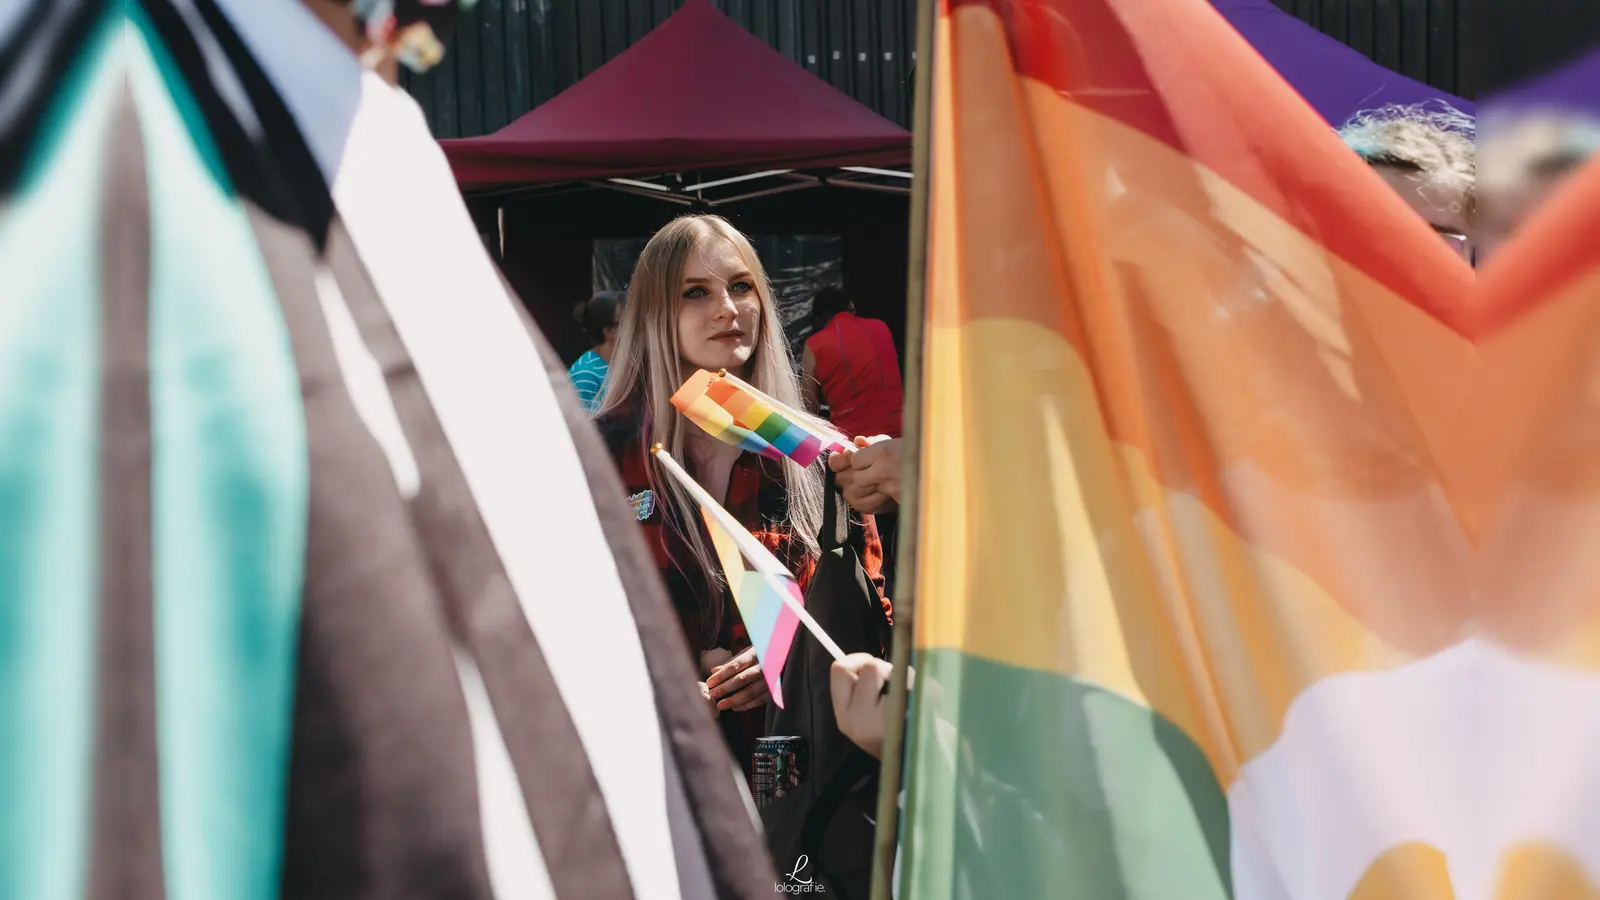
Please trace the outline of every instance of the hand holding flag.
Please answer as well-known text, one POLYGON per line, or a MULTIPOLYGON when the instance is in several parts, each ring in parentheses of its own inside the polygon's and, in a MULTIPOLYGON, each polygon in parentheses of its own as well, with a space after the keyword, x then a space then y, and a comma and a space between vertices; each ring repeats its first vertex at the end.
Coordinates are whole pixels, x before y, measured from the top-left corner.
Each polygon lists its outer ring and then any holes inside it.
POLYGON ((682 485, 700 505, 702 515, 775 704, 784 707, 780 676, 799 624, 803 623, 836 660, 842 660, 845 654, 805 610, 802 591, 789 571, 726 510, 718 504, 659 444, 652 451, 664 469, 682 485))

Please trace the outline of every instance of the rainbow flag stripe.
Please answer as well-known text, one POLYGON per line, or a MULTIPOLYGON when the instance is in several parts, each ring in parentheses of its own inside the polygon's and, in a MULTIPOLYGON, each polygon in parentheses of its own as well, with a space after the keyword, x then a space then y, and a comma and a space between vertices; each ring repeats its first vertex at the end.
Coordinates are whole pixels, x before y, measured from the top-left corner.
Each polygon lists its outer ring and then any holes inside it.
POLYGON ((748 428, 737 423, 732 414, 706 394, 706 388, 710 379, 716 377, 702 369, 689 379, 671 399, 672 404, 683 414, 701 428, 723 442, 774 460, 783 458, 784 454, 765 438, 748 428))
POLYGON ((673 405, 698 426, 724 442, 773 458, 788 457, 801 466, 810 466, 822 453, 845 449, 841 436, 814 427, 798 413, 752 393, 730 379, 701 369, 689 378, 672 399, 673 405))
POLYGON ((1203 0, 942 0, 932 57, 930 208, 915 580, 915 669, 898 896, 1224 900, 1596 897, 1595 833, 1580 809, 1600 739, 1600 569, 1588 559, 1600 534, 1600 356, 1593 349, 1600 324, 1600 169, 1524 241, 1497 254, 1479 280, 1203 0))

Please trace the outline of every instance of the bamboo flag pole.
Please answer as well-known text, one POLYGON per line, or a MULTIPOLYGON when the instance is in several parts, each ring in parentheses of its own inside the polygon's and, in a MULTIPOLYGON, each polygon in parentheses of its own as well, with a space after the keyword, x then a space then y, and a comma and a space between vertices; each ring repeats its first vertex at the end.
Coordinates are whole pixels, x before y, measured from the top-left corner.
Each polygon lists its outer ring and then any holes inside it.
POLYGON ((871 896, 872 900, 893 900, 893 879, 900 833, 899 802, 903 778, 908 700, 907 675, 911 661, 917 567, 920 448, 921 442, 925 296, 927 279, 932 132, 933 73, 935 64, 935 26, 938 9, 937 0, 918 0, 913 115, 913 174, 908 251, 904 421, 901 466, 900 520, 891 662, 893 666, 885 713, 886 728, 883 746, 871 896))
MULTIPOLYGON (((658 444, 651 450, 657 460, 689 492, 708 514, 714 517, 739 548, 741 552, 764 577, 792 580, 792 573, 718 503, 658 444)), ((812 617, 802 604, 795 601, 787 589, 777 589, 778 596, 835 659, 842 661, 845 655, 841 648, 812 617)), ((727 576, 731 581, 733 574, 728 572, 727 576)))

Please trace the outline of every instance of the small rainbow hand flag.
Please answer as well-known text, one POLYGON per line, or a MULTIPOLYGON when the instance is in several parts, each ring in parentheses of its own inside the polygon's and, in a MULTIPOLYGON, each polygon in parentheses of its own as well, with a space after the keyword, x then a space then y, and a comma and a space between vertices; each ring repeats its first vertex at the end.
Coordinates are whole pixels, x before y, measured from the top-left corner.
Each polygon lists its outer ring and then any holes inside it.
POLYGON ((823 421, 782 403, 728 373, 698 370, 671 399, 674 406, 694 423, 721 441, 777 460, 786 456, 802 466, 809 466, 823 453, 846 449, 852 445, 850 440, 823 421))
POLYGON ((841 649, 804 609, 804 597, 794 577, 760 542, 720 505, 666 452, 658 446, 653 451, 660 464, 699 502, 701 513, 760 664, 774 704, 784 707, 781 674, 800 624, 804 624, 837 661, 845 657, 841 649))

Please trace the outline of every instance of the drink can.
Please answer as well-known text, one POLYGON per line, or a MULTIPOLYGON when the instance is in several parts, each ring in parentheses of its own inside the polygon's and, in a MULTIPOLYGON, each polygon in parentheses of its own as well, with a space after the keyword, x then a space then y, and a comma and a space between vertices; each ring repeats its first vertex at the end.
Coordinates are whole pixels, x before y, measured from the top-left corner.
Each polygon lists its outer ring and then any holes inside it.
POLYGON ((800 736, 769 736, 758 738, 752 756, 752 774, 751 789, 757 807, 762 808, 796 790, 803 782, 807 773, 807 751, 805 739, 800 736))

